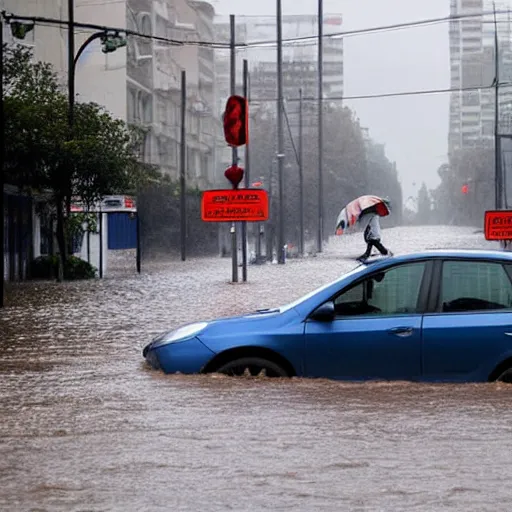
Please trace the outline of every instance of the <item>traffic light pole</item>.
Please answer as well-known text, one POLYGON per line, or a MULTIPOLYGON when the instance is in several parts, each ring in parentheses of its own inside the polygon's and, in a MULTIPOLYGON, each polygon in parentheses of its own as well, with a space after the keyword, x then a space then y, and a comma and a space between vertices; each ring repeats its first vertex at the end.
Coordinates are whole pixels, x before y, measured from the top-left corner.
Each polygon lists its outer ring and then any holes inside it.
MULTIPOLYGON (((247 282, 247 222, 242 222, 242 278, 243 282, 247 282)), ((244 185, 246 189, 250 187, 249 162, 249 140, 247 140, 245 147, 245 160, 244 181, 244 185)), ((248 61, 244 58, 243 65, 243 96, 248 100, 248 61)))
MULTIPOLYGON (((230 14, 230 92, 231 96, 236 95, 236 50, 235 43, 236 45, 235 20, 235 16, 230 14)), ((232 222, 231 229, 232 271, 232 282, 238 282, 238 253, 237 240, 236 223, 232 222)), ((238 163, 238 152, 237 147, 232 147, 232 165, 236 166, 238 163)))
POLYGON ((282 4, 281 0, 277 0, 277 131, 277 154, 278 168, 279 190, 279 216, 278 239, 278 246, 277 251, 279 264, 285 264, 284 215, 284 137, 283 114, 283 81, 282 58, 282 4))
POLYGON ((499 135, 499 53, 497 26, 495 5, 493 5, 494 11, 494 63, 495 67, 494 71, 495 112, 494 126, 495 144, 494 152, 495 160, 495 209, 497 210, 501 209, 501 141, 499 135))

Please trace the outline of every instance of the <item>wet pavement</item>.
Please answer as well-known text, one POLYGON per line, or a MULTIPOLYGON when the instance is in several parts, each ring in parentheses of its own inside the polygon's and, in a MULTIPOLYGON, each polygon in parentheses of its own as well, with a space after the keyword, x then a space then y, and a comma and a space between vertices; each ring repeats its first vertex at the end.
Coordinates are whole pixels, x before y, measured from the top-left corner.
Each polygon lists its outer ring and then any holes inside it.
MULTIPOLYGON (((500 384, 450 386, 403 383, 348 384, 321 380, 232 379, 220 376, 166 376, 147 368, 141 357, 141 347, 157 333, 181 323, 283 304, 333 279, 356 264, 353 260, 362 250, 361 236, 335 240, 322 255, 300 261, 289 260, 286 265, 249 266, 249 284, 230 285, 231 268, 230 259, 207 259, 146 265, 141 276, 135 275, 133 257, 112 262, 110 276, 104 280, 81 283, 27 283, 12 288, 8 306, 0 315, 0 511, 171 510, 264 510, 487 511, 505 508, 512 500, 510 454, 512 450, 512 386, 500 384)), ((395 252, 438 247, 490 247, 475 230, 433 227, 386 230, 384 242, 395 252)))

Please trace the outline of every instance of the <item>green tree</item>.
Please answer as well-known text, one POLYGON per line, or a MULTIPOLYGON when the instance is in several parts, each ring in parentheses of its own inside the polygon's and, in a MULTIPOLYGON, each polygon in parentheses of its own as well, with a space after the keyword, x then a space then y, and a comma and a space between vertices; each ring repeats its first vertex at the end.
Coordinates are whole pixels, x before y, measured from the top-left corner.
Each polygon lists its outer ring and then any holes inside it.
POLYGON ((60 89, 57 76, 49 63, 32 62, 30 52, 21 47, 4 48, 5 69, 4 84, 7 95, 4 101, 5 115, 5 128, 7 144, 5 171, 7 181, 22 188, 51 191, 57 218, 57 237, 63 268, 67 257, 66 230, 72 198, 78 196, 89 206, 106 194, 121 193, 135 190, 146 180, 159 179, 156 170, 141 166, 138 161, 136 148, 140 142, 140 133, 128 126, 94 103, 79 103, 75 105, 74 126, 71 132, 68 125, 68 99, 60 89))

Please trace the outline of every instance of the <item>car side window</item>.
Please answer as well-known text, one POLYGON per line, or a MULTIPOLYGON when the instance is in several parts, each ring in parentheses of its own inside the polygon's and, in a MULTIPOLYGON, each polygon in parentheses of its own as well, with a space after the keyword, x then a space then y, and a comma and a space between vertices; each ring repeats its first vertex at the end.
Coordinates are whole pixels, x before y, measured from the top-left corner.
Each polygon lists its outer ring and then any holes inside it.
POLYGON ((478 311, 508 309, 512 309, 512 284, 503 264, 491 262, 465 261, 445 261, 443 264, 440 306, 441 311, 449 313, 454 312, 478 311))
POLYGON ((420 263, 406 264, 398 266, 386 271, 375 273, 368 278, 338 295, 334 300, 336 315, 341 316, 413 314, 418 312, 418 302, 422 280, 426 265, 425 261, 420 263))

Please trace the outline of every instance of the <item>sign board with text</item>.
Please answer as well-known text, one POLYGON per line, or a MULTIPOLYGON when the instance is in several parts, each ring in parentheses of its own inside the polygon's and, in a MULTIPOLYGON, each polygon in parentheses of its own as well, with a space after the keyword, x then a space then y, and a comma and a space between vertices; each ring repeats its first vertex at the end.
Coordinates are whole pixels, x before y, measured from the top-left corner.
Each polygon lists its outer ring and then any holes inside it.
POLYGON ((201 216, 203 221, 208 222, 262 222, 268 220, 269 212, 267 191, 259 189, 225 189, 221 190, 210 190, 203 192, 201 206, 201 216))
POLYGON ((493 241, 497 241, 512 240, 512 211, 502 210, 498 210, 494 211, 485 211, 485 218, 484 231, 486 240, 493 241))

